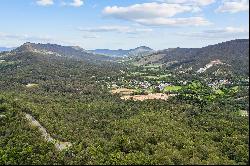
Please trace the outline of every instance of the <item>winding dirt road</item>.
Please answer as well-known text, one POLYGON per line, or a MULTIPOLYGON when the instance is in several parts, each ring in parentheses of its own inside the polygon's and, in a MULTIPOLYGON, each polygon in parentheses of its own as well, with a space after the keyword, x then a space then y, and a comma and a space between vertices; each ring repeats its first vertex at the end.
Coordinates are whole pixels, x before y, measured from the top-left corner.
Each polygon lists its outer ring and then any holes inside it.
POLYGON ((62 142, 51 137, 49 133, 47 131, 38 121, 34 119, 34 117, 29 114, 25 113, 25 117, 29 122, 31 126, 37 127, 42 134, 42 138, 43 137, 45 141, 50 142, 52 142, 55 146, 55 148, 59 151, 61 151, 67 149, 73 145, 69 142, 62 142))

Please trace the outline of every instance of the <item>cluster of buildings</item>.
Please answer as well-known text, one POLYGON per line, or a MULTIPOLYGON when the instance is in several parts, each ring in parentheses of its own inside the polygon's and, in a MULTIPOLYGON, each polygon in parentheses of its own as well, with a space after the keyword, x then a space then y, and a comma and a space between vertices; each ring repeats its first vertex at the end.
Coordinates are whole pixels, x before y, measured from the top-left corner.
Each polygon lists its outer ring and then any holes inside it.
POLYGON ((230 85, 234 84, 230 81, 226 79, 227 80, 222 79, 221 80, 217 80, 208 84, 208 86, 215 88, 223 85, 230 85))

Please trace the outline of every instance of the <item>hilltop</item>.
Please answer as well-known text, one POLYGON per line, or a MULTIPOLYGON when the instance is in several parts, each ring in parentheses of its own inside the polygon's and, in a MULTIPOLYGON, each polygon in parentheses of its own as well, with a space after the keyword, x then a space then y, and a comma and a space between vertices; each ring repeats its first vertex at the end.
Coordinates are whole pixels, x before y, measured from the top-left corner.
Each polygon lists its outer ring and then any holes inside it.
POLYGON ((103 60, 111 60, 111 57, 106 56, 102 55, 98 55, 94 54, 88 52, 82 48, 77 46, 65 46, 54 44, 42 44, 38 43, 38 44, 28 42, 26 43, 25 43, 19 47, 11 51, 13 54, 13 52, 22 53, 29 52, 38 53, 46 55, 54 55, 60 57, 72 58, 80 60, 96 61, 103 60))

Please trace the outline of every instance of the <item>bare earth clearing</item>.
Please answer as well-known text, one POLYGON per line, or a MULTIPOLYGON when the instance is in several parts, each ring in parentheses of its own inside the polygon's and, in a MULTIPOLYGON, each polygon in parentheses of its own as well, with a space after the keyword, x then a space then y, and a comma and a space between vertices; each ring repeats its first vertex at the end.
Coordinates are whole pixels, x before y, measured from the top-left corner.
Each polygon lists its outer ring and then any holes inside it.
POLYGON ((170 95, 165 94, 161 93, 157 93, 153 94, 151 93, 147 95, 133 95, 135 96, 128 95, 122 96, 121 99, 125 100, 132 99, 136 101, 152 100, 154 99, 169 100, 167 99, 171 96, 174 96, 174 94, 170 95))
POLYGON ((118 89, 114 89, 111 91, 113 94, 117 94, 117 93, 122 95, 120 99, 127 100, 131 99, 137 101, 152 100, 154 99, 169 100, 167 99, 171 96, 175 96, 175 94, 171 94, 169 95, 162 93, 152 93, 145 95, 132 95, 133 91, 134 93, 135 91, 134 89, 120 88, 118 89))
POLYGON ((118 89, 114 89, 111 91, 113 94, 117 94, 118 93, 124 95, 129 95, 133 93, 134 92, 136 91, 134 89, 120 88, 118 89))

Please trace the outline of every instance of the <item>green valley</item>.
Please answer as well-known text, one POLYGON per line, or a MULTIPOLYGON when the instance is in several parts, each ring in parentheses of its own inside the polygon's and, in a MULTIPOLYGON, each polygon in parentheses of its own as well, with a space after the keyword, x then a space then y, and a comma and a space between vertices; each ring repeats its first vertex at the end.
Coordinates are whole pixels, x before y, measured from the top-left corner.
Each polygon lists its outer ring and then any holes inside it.
MULTIPOLYGON (((196 73, 197 69, 191 70, 193 62, 189 65, 170 67, 165 62, 161 65, 149 64, 134 65, 138 59, 130 58, 121 60, 85 52, 78 48, 26 43, 13 51, 0 53, 0 165, 20 164, 101 165, 153 164, 180 165, 184 164, 215 165, 246 165, 249 161, 249 122, 248 118, 249 110, 249 78, 244 71, 231 69, 219 64, 212 67, 201 73, 196 73), (217 71, 227 72, 220 75, 217 71)), ((208 64, 212 59, 208 59, 204 64, 208 64)), ((249 52, 249 48, 244 48, 245 52, 249 52)), ((144 58, 150 55, 146 55, 138 58, 144 58)), ((244 58, 237 61, 245 61, 244 58)), ((229 59, 224 63, 230 63, 229 59)))

